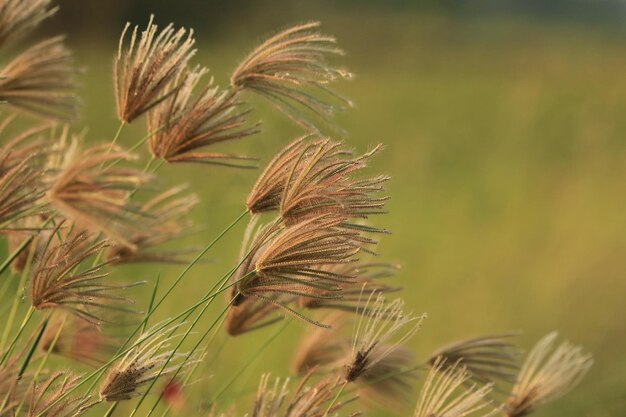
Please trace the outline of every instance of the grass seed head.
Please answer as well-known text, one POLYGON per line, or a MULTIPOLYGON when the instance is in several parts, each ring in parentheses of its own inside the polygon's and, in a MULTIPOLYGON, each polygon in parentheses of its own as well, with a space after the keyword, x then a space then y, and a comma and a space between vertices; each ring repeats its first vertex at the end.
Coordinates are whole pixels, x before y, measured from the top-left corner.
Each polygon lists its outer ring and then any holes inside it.
POLYGON ((137 25, 132 31, 128 45, 126 45, 126 37, 130 24, 126 25, 120 38, 118 52, 114 64, 114 80, 117 111, 119 119, 124 122, 129 123, 177 92, 182 87, 182 80, 179 76, 185 69, 191 57, 195 54, 194 45, 193 31, 182 28, 176 30, 171 23, 159 32, 157 25, 153 23, 154 17, 152 15, 145 30, 139 35, 137 25))
POLYGON ((344 377, 347 382, 355 382, 369 373, 377 364, 396 351, 400 346, 414 335, 420 328, 425 315, 416 316, 412 314, 403 312, 404 304, 403 300, 398 298, 388 303, 382 295, 373 292, 369 295, 364 312, 358 321, 354 335, 351 352, 345 370, 344 377))
MULTIPOLYGON (((250 417, 273 417, 277 416, 292 417, 313 417, 336 416, 342 408, 356 399, 355 397, 335 401, 338 392, 341 388, 341 381, 337 379, 325 379, 312 386, 306 385, 311 375, 307 374, 292 393, 289 388, 290 383, 289 379, 282 380, 278 378, 271 383, 269 374, 264 374, 261 379, 250 417)), ((342 414, 353 417, 360 415, 360 413, 342 414)))
POLYGON ((58 7, 50 7, 51 0, 3 0, 0 4, 0 48, 3 48, 27 35, 34 29, 44 20, 51 16, 57 11, 58 7))
POLYGON ((519 364, 520 351, 510 340, 516 333, 504 333, 506 334, 486 335, 454 342, 439 349, 432 354, 428 362, 431 367, 438 363, 440 369, 444 370, 448 367, 458 363, 465 367, 465 371, 473 381, 483 384, 499 382, 515 382, 519 364))
MULTIPOLYGON (((207 69, 186 70, 181 76, 181 87, 148 113, 148 130, 152 133, 149 143, 150 150, 153 156, 171 163, 178 162, 195 162, 219 165, 251 167, 237 162, 248 160, 251 158, 236 155, 203 151, 206 147, 228 141, 241 139, 259 132, 258 125, 246 126, 247 111, 238 109, 243 103, 231 92, 221 90, 210 81, 197 94, 193 93, 207 69)), ((174 80, 171 84, 176 85, 180 81, 174 80)))
POLYGON ((173 372, 197 363, 200 359, 196 358, 186 359, 188 355, 181 353, 173 353, 169 349, 172 341, 181 336, 172 331, 181 325, 167 328, 156 324, 140 336, 136 344, 120 359, 110 367, 106 376, 100 386, 99 393, 101 401, 122 401, 131 399, 141 394, 142 387, 149 384, 160 376, 165 376, 173 372), (159 331, 158 327, 163 327, 159 331))
POLYGON ((541 339, 529 353, 518 375, 517 382, 513 387, 511 395, 507 400, 504 407, 505 414, 509 417, 520 417, 529 414, 541 405, 556 399, 564 395, 576 386, 589 370, 593 362, 591 355, 583 353, 581 348, 565 342, 555 348, 554 343, 557 337, 557 333, 553 332, 541 339))
POLYGON ((30 285, 30 296, 33 307, 40 310, 62 308, 84 319, 97 324, 102 320, 103 316, 101 310, 125 310, 123 306, 129 303, 129 300, 114 293, 129 287, 122 285, 115 285, 104 282, 108 274, 103 263, 88 267, 80 265, 87 260, 98 254, 105 246, 105 242, 98 240, 85 231, 80 230, 74 226, 63 227, 62 221, 52 232, 51 236, 45 244, 40 255, 35 260, 30 285))
POLYGON ((5 101, 14 108, 42 118, 58 121, 72 121, 77 119, 79 102, 76 95, 77 85, 75 79, 78 71, 74 64, 73 54, 66 48, 62 35, 39 42, 16 57, 0 70, 0 100, 5 101))
POLYGON ((239 65, 231 76, 231 85, 236 89, 249 90, 265 98, 292 119, 308 128, 314 128, 314 124, 305 113, 328 118, 337 111, 351 105, 350 101, 334 93, 327 85, 338 80, 351 78, 351 74, 344 69, 327 64, 327 56, 342 55, 343 51, 336 46, 336 41, 334 37, 321 34, 318 30, 319 22, 312 22, 294 26, 278 33, 257 46, 239 65))
POLYGON ((85 414, 87 410, 95 405, 91 400, 89 396, 69 396, 68 392, 74 389, 82 377, 69 374, 67 372, 57 371, 40 383, 34 382, 32 386, 32 391, 27 414, 28 417, 36 417, 41 415, 48 416, 52 416, 77 417, 85 414))
POLYGON ((129 240, 130 231, 137 232, 142 223, 142 214, 138 207, 128 201, 130 194, 149 180, 149 176, 135 169, 112 166, 111 162, 121 160, 131 160, 135 157, 119 148, 108 145, 94 145, 82 151, 78 137, 68 138, 69 132, 65 128, 56 146, 58 150, 56 158, 50 161, 52 175, 50 188, 47 193, 47 198, 51 205, 64 217, 70 219, 80 227, 95 233, 102 233, 114 242, 135 250, 137 246, 129 240))
POLYGON ((492 390, 492 384, 480 386, 473 385, 465 387, 471 376, 465 372, 465 368, 457 363, 453 364, 442 365, 447 361, 443 358, 439 358, 434 363, 427 376, 419 395, 415 411, 412 417, 463 417, 481 410, 487 405, 485 398, 492 390))

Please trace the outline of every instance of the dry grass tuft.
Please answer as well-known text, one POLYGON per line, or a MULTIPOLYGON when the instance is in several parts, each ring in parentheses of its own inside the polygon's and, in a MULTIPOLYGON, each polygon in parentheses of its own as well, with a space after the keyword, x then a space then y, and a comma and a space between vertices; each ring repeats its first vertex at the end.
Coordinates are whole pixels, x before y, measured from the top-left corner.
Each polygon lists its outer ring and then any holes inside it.
POLYGON ((243 104, 232 92, 222 91, 210 81, 198 94, 193 94, 201 79, 209 71, 205 69, 188 70, 181 76, 183 80, 180 88, 176 89, 177 80, 171 83, 175 92, 148 114, 148 129, 152 134, 149 144, 152 155, 171 163, 178 162, 196 162, 239 167, 251 167, 237 162, 251 159, 242 156, 220 153, 200 151, 200 149, 223 142, 241 139, 259 132, 258 123, 246 128, 246 117, 249 111, 242 111, 238 108, 243 104))
POLYGON ((484 400, 486 396, 492 389, 492 385, 486 385, 479 387, 473 385, 468 388, 462 388, 471 377, 465 372, 465 368, 457 363, 445 365, 446 360, 441 358, 435 361, 427 376, 419 396, 413 417, 463 417, 482 410, 487 404, 484 400))
POLYGON ((468 374, 474 381, 484 384, 500 381, 509 382, 515 382, 519 364, 520 350, 509 340, 517 334, 515 333, 500 334, 481 336, 454 342, 439 349, 431 355, 428 362, 431 367, 438 363, 440 369, 446 370, 450 366, 460 363, 468 374))
POLYGON ((173 333, 174 329, 166 327, 156 331, 158 324, 141 335, 135 345, 122 358, 112 365, 100 386, 99 395, 101 401, 119 401, 128 400, 141 394, 140 389, 161 376, 165 376, 184 367, 190 366, 197 362, 196 360, 180 361, 188 355, 181 353, 174 353, 169 349, 171 341, 180 336, 173 333))
POLYGON ((64 37, 58 36, 39 42, 16 57, 0 70, 0 100, 5 101, 11 106, 19 110, 24 111, 41 118, 60 121, 72 121, 77 119, 79 103, 76 94, 77 85, 75 79, 78 71, 74 66, 73 54, 64 46, 64 37))
POLYGON ((344 378, 348 382, 353 382, 359 380, 381 361, 396 351, 401 345, 412 337, 420 328, 425 315, 417 316, 403 312, 404 302, 399 298, 388 303, 383 296, 374 292, 369 297, 366 308, 369 312, 371 308, 371 313, 362 315, 356 327, 349 360, 345 368, 344 378), (370 308, 370 303, 374 304, 370 308))
POLYGON ((130 303, 128 299, 111 293, 130 287, 127 285, 114 285, 103 282, 109 273, 104 271, 105 263, 96 263, 90 267, 81 267, 82 263, 95 256, 105 247, 105 242, 99 241, 84 231, 80 231, 76 227, 70 226, 64 230, 62 222, 53 231, 49 239, 42 249, 42 253, 34 262, 30 288, 30 296, 33 307, 40 310, 63 308, 92 323, 97 324, 104 319, 101 309, 129 311, 124 309, 122 305, 130 303))
MULTIPOLYGON (((338 411, 349 403, 355 400, 355 397, 351 397, 346 400, 334 401, 337 391, 342 388, 339 379, 325 379, 311 387, 305 385, 311 374, 305 376, 292 394, 289 390, 289 378, 282 381, 278 378, 270 385, 270 374, 264 374, 261 379, 252 411, 250 417, 273 417, 277 416, 292 417, 314 417, 333 416, 338 411)), ((361 413, 353 413, 347 415, 355 417, 361 413)))
POLYGON ((149 23, 138 39, 138 26, 133 29, 128 46, 125 46, 125 39, 130 23, 126 25, 120 38, 118 52, 114 64, 114 80, 118 118, 122 121, 129 123, 177 92, 182 86, 181 74, 185 69, 188 62, 195 52, 192 48, 194 44, 193 31, 181 28, 176 31, 171 23, 157 34, 158 27, 153 22, 155 16, 151 16, 149 23))
POLYGON ((304 114, 305 110, 318 116, 329 117, 339 110, 351 105, 350 101, 334 93, 328 86, 332 82, 343 79, 350 79, 352 75, 344 69, 331 66, 326 61, 329 55, 342 55, 343 51, 337 47, 335 38, 318 32, 319 22, 312 22, 294 26, 278 33, 259 45, 240 63, 231 76, 231 84, 234 89, 250 90, 264 97, 295 121, 309 128, 314 128, 313 123, 304 114))
POLYGON ((44 20, 54 14, 59 9, 56 7, 50 7, 51 0, 3 0, 0 4, 0 47, 4 47, 16 41, 30 33, 34 29, 44 20))
POLYGON ((141 213, 137 206, 128 201, 128 196, 150 178, 139 170, 106 165, 111 162, 120 160, 133 161, 134 156, 118 148, 107 145, 94 145, 84 150, 80 149, 79 139, 75 137, 68 141, 68 132, 66 128, 57 144, 59 155, 49 163, 54 172, 47 198, 51 205, 63 216, 70 219, 80 227, 95 233, 102 233, 115 242, 136 251, 137 247, 129 239, 130 231, 143 231, 138 229, 141 225, 141 213))
POLYGON ((541 339, 529 353, 520 371, 515 385, 510 396, 505 403, 504 409, 506 417, 520 417, 531 413, 539 406, 562 396, 575 387, 589 370, 593 362, 591 355, 583 353, 581 348, 565 342, 554 349, 554 343, 557 337, 557 333, 553 332, 541 339))

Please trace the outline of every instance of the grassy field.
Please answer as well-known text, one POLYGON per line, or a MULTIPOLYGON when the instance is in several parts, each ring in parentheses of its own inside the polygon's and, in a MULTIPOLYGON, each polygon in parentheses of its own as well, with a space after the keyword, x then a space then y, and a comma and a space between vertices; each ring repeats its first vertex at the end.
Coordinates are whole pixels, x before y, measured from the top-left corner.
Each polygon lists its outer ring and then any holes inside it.
MULTIPOLYGON (((380 254, 384 259, 402 263, 403 269, 396 281, 406 288, 403 295, 415 312, 428 311, 428 319, 412 343, 421 358, 450 340, 487 333, 523 330, 518 342, 527 348, 548 331, 559 330, 562 336, 594 353, 596 362, 589 376, 571 395, 539 411, 536 416, 618 416, 626 412, 626 328, 624 300, 626 280, 626 34, 572 24, 496 18, 467 19, 411 14, 398 15, 363 12, 358 19, 348 14, 323 15, 326 31, 336 34, 349 54, 345 64, 356 73, 356 79, 339 87, 357 106, 337 119, 348 133, 341 136, 361 152, 379 141, 386 144, 385 152, 376 159, 373 169, 391 174, 389 215, 375 219, 394 233, 381 239, 380 254)), ((248 359, 259 356, 232 386, 231 395, 247 395, 256 388, 259 374, 269 370, 278 375, 288 374, 288 358, 305 327, 294 322, 260 355, 257 349, 276 332, 277 327, 231 339, 219 333, 212 354, 220 357, 208 362, 203 375, 210 392, 193 392, 193 400, 210 397, 228 382, 248 359)), ((164 167, 159 173, 163 184, 189 183, 203 199, 193 216, 202 229, 186 241, 200 248, 242 212, 246 195, 258 172, 196 166, 164 167)), ((110 80, 111 59, 115 46, 70 39, 87 71, 84 77, 84 122, 91 140, 108 140, 117 129, 110 80)), ((242 224, 222 240, 201 265, 194 269, 159 316, 166 317, 209 288, 235 261, 243 230, 242 224)), ((212 39, 200 40, 197 62, 210 67, 218 83, 225 83, 230 69, 270 26, 255 25, 212 39)), ((252 99, 257 117, 265 120, 262 135, 223 149, 243 151, 266 161, 299 131, 263 103, 252 99)), ((152 280, 159 273, 165 286, 176 276, 181 266, 143 268, 132 265, 116 272, 120 277, 152 280)), ((145 133, 141 122, 123 132, 121 143, 132 145, 145 133)), ((147 291, 138 296, 145 307, 147 291)), ((303 13, 302 19, 317 18, 303 13)))

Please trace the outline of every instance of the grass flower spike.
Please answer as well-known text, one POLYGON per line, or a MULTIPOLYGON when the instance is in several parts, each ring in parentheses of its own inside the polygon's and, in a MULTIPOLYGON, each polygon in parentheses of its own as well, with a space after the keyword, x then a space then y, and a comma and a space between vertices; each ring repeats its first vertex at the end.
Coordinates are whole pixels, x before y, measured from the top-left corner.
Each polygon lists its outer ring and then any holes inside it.
POLYGON ((82 151, 77 137, 68 142, 68 133, 66 128, 58 143, 58 154, 50 164, 55 171, 47 197, 50 203, 63 217, 71 219, 80 227, 96 233, 102 233, 115 242, 134 250, 137 246, 129 240, 130 231, 137 232, 142 223, 137 221, 142 217, 137 206, 128 202, 128 195, 148 180, 148 176, 138 170, 107 165, 113 161, 124 160, 128 161, 133 160, 134 156, 115 147, 111 150, 110 145, 94 145, 82 151))
POLYGON ((75 79, 78 72, 74 65, 72 53, 65 47, 63 36, 58 36, 40 42, 16 57, 0 70, 0 100, 5 101, 14 108, 45 119, 61 121, 72 121, 78 117, 78 102, 76 96, 77 85, 75 79))
MULTIPOLYGON (((246 126, 246 116, 248 112, 238 109, 242 104, 235 95, 228 91, 222 91, 210 81, 197 95, 193 93, 207 69, 195 69, 186 71, 182 76, 182 86, 148 114, 148 130, 152 133, 149 144, 152 155, 168 162, 197 162, 231 166, 242 166, 238 161, 251 159, 246 157, 229 154, 202 151, 203 148, 231 140, 241 139, 259 132, 258 125, 246 126)), ((174 85, 179 81, 175 80, 174 85)))
POLYGON ((314 125, 303 113, 303 109, 321 117, 329 117, 351 103, 330 90, 328 85, 337 80, 351 78, 351 74, 344 69, 331 67, 326 61, 327 56, 344 54, 342 50, 337 47, 335 38, 318 33, 319 22, 312 22, 291 27, 271 37, 257 47, 240 63, 231 76, 231 85, 236 89, 250 90, 266 98, 294 120, 310 128, 314 125))
MULTIPOLYGON (((363 314, 357 325, 354 337, 349 361, 346 367, 344 377, 347 382, 355 382, 365 375, 379 362, 392 353, 419 330, 426 315, 417 316, 403 313, 404 303, 400 297, 388 303, 383 296, 377 295, 370 313, 363 314)), ((367 305, 369 305, 375 293, 371 293, 367 305)))
POLYGON ((511 395, 506 402, 504 409, 507 417, 520 417, 532 413, 536 408, 565 394, 577 385, 590 368, 593 362, 591 355, 583 353, 581 348, 565 342, 554 349, 554 343, 557 337, 557 333, 553 332, 541 339, 529 353, 520 371, 511 395))
POLYGON ((465 389, 463 387, 471 377, 465 372, 465 368, 457 364, 443 366, 445 359, 439 358, 435 362, 428 374, 421 390, 413 417, 463 417, 481 410, 487 405, 484 401, 485 396, 491 392, 493 386, 487 385, 480 387, 473 385, 465 389))
POLYGON ((138 27, 133 28, 129 44, 125 46, 125 39, 129 24, 125 27, 120 39, 118 52, 114 65, 114 81, 118 116, 121 121, 129 123, 177 92, 182 87, 182 82, 176 82, 185 69, 190 58, 195 54, 193 32, 183 28, 175 30, 172 23, 157 33, 158 27, 153 22, 155 17, 151 16, 149 23, 138 39, 138 27))
POLYGON ((188 355, 181 353, 175 353, 168 365, 163 370, 162 368, 168 361, 172 353, 169 349, 171 342, 180 335, 173 334, 172 329, 167 327, 157 330, 158 324, 140 336, 135 346, 131 349, 119 360, 110 367, 106 376, 100 386, 99 393, 101 401, 121 401, 130 399, 141 394, 141 388, 150 383, 160 376, 165 376, 183 367, 190 366, 197 362, 196 360, 189 360, 185 362, 178 361, 188 355))
POLYGON ((44 20, 52 15, 57 11, 57 7, 50 7, 51 0, 5 0, 0 3, 0 48, 16 41, 28 34, 44 20))
POLYGON ((108 274, 104 269, 105 264, 96 264, 90 267, 81 267, 82 263, 98 253, 104 248, 105 243, 96 240, 86 232, 70 227, 69 231, 62 228, 62 222, 53 231, 41 254, 35 261, 30 287, 30 296, 33 307, 40 310, 63 308, 92 323, 99 323, 103 318, 100 309, 129 311, 122 306, 130 301, 114 293, 130 286, 109 284, 104 281, 108 274))
POLYGON ((484 384, 497 381, 514 382, 519 368, 518 364, 520 353, 518 348, 509 339, 517 334, 513 333, 504 333, 506 334, 488 335, 467 339, 452 343, 441 348, 432 354, 428 362, 431 367, 439 363, 439 369, 445 369, 458 363, 464 366, 466 372, 474 381, 484 384))

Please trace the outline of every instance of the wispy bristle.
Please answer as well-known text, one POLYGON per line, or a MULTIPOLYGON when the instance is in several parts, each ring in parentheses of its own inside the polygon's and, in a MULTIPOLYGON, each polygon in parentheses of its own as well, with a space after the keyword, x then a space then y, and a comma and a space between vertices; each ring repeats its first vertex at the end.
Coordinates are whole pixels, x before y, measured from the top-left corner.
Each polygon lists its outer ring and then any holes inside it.
POLYGON ((43 41, 35 45, 16 57, 0 70, 0 100, 5 101, 12 107, 46 119, 66 121, 75 120, 78 116, 78 100, 76 94, 77 85, 75 79, 78 71, 74 66, 72 53, 64 46, 64 37, 58 36, 43 41))
POLYGON ((3 0, 0 4, 0 47, 4 47, 16 41, 30 33, 34 29, 44 20, 52 15, 57 11, 56 7, 50 7, 51 0, 3 0))
POLYGON ((311 22, 291 27, 271 37, 257 47, 240 63, 231 76, 231 84, 233 88, 250 90, 264 97, 295 121, 309 128, 315 127, 306 113, 327 118, 351 103, 331 90, 327 85, 338 80, 351 78, 351 74, 344 69, 333 67, 326 62, 328 56, 344 54, 336 45, 336 39, 318 32, 319 22, 311 22))
POLYGON ((114 64, 114 79, 117 109, 119 120, 129 123, 177 92, 181 86, 181 82, 175 82, 195 52, 192 48, 194 44, 193 31, 182 28, 175 30, 171 23, 157 34, 158 27, 153 22, 155 16, 151 16, 149 23, 138 39, 138 27, 133 28, 128 46, 125 45, 125 37, 130 25, 127 24, 120 38, 119 49, 114 64))
POLYGON ((294 165, 296 170, 300 166, 297 162, 306 144, 305 140, 311 136, 304 136, 294 141, 281 150, 267 165, 265 169, 261 174, 247 198, 246 205, 251 213, 260 213, 278 210, 280 208, 281 200, 291 172, 294 165))
POLYGON ((84 231, 80 231, 76 226, 69 226, 67 230, 63 228, 62 221, 53 231, 41 254, 35 261, 30 286, 30 294, 32 305, 37 309, 65 309, 92 323, 99 323, 103 318, 101 310, 124 309, 123 305, 129 302, 126 298, 112 293, 128 287, 121 285, 113 285, 102 282, 109 275, 104 270, 105 264, 98 264, 88 267, 81 267, 82 263, 98 253, 103 249, 105 243, 97 240, 84 231))
POLYGON ((554 343, 557 337, 557 333, 553 332, 541 339, 529 353, 518 375, 517 382, 513 388, 511 395, 507 400, 504 407, 505 414, 509 417, 520 417, 531 413, 539 406, 563 396, 578 384, 592 366, 593 361, 590 354, 585 354, 580 347, 564 342, 554 349, 554 343))
POLYGON ((464 366, 466 371, 474 381, 485 384, 491 382, 514 382, 519 368, 519 361, 520 351, 509 339, 517 334, 513 333, 505 333, 507 334, 487 335, 454 342, 439 349, 431 355, 428 362, 432 367, 436 362, 440 363, 440 368, 445 370, 449 366, 458 363, 464 366), (439 357, 446 360, 440 361, 439 357))
POLYGON ((463 387, 470 378, 466 373, 465 368, 457 364, 442 366, 445 360, 440 358, 433 365, 420 392, 415 411, 412 417, 463 417, 481 410, 488 404, 483 399, 492 389, 491 385, 463 387))
MULTIPOLYGON (((242 162, 251 158, 231 154, 208 152, 201 150, 209 146, 228 141, 241 139, 259 132, 258 124, 246 127, 246 116, 248 112, 239 110, 242 103, 238 100, 237 95, 228 91, 222 91, 210 81, 195 95, 194 91, 207 70, 203 69, 186 70, 182 77, 182 87, 148 114, 148 130, 152 133, 149 144, 152 155, 168 162, 198 162, 218 165, 251 167, 250 163, 242 166, 242 162)), ((174 85, 180 81, 174 80, 174 85)))

